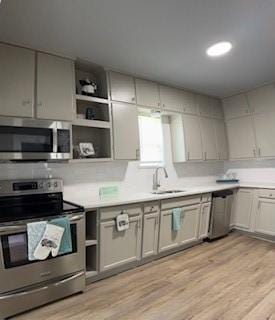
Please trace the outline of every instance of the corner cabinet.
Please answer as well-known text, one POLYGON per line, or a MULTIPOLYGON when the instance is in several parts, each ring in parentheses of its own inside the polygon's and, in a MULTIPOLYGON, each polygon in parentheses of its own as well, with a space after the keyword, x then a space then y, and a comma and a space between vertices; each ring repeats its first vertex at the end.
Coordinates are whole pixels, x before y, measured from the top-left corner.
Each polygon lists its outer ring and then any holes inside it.
POLYGON ((102 209, 100 213, 100 255, 99 259, 100 267, 100 272, 109 270, 126 264, 140 260, 141 256, 142 219, 142 211, 141 207, 137 205, 138 206, 127 206, 102 209), (129 217, 129 229, 122 231, 117 230, 115 217, 122 213, 128 213, 129 217))
POLYGON ((34 105, 35 71, 35 52, 31 50, 3 44, 0 44, 0 116, 34 117, 34 105))
POLYGON ((139 160, 139 138, 138 115, 138 111, 136 105, 129 104, 123 103, 112 103, 113 127, 114 151, 114 158, 117 160, 139 160))
POLYGON ((37 56, 37 117, 43 119, 63 120, 72 121, 74 117, 75 107, 75 90, 74 67, 74 62, 68 59, 42 53, 38 53, 37 56))
POLYGON ((237 192, 236 194, 234 210, 235 226, 238 228, 246 230, 250 230, 251 228, 251 223, 252 209, 254 197, 254 191, 253 189, 245 188, 240 188, 237 192))

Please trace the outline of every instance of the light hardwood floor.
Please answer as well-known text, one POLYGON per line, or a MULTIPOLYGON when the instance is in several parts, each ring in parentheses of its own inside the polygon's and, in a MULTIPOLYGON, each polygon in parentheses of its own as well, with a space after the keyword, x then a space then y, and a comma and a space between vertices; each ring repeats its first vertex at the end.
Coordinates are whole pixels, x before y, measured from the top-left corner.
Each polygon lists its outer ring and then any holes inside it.
POLYGON ((18 320, 58 320, 62 319, 73 320, 108 320, 192 320, 219 320, 223 319, 234 320, 254 320, 275 319, 275 244, 251 238, 234 233, 223 239, 210 243, 200 245, 110 278, 98 282, 89 286, 84 294, 77 295, 14 318, 18 320))

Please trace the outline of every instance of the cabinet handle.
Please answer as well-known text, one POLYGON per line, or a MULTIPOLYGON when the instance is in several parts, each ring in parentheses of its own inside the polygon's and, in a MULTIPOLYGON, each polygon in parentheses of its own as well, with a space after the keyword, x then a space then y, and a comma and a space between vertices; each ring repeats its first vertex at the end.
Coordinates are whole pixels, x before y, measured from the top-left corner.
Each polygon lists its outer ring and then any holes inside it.
POLYGON ((204 160, 208 159, 207 158, 207 152, 204 152, 204 160))
POLYGON ((165 104, 163 104, 163 108, 165 108, 165 104))
POLYGON ((22 102, 22 106, 27 106, 32 104, 32 101, 30 100, 23 100, 22 102))
POLYGON ((256 150, 254 148, 253 151, 254 157, 256 157, 256 150))
POLYGON ((258 151, 258 153, 261 158, 261 148, 259 146, 258 151))
POLYGON ((161 104, 159 101, 157 104, 160 108, 161 104))
POLYGON ((191 159, 190 158, 190 152, 188 150, 187 155, 187 160, 191 159))
POLYGON ((136 149, 136 159, 139 160, 140 158, 140 150, 138 149, 136 149))
POLYGON ((218 159, 221 160, 221 154, 222 153, 218 152, 218 159))
POLYGON ((132 97, 131 101, 132 99, 132 102, 135 102, 135 97, 132 97))
POLYGON ((42 107, 42 102, 40 100, 37 104, 37 107, 42 107))

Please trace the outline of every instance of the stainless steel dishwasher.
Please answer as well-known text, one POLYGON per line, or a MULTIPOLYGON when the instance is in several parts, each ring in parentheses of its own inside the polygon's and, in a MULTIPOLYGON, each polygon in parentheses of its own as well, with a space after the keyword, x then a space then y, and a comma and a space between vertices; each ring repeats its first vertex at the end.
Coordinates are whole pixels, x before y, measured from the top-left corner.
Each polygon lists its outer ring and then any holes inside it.
POLYGON ((233 197, 233 190, 225 190, 223 191, 214 192, 212 196, 212 202, 211 215, 209 229, 209 239, 215 239, 224 236, 228 234, 230 229, 230 220, 231 212, 233 197))

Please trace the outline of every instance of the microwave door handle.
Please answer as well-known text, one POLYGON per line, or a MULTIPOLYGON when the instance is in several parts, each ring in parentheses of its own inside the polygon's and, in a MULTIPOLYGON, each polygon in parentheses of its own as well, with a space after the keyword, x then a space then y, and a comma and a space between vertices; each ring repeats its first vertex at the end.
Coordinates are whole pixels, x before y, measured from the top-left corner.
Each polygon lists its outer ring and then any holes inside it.
POLYGON ((53 128, 53 153, 55 153, 56 154, 58 150, 58 130, 57 128, 53 128))
POLYGON ((6 226, 0 227, 0 235, 11 234, 9 233, 20 232, 25 232, 26 230, 26 225, 22 225, 18 226, 6 226))

